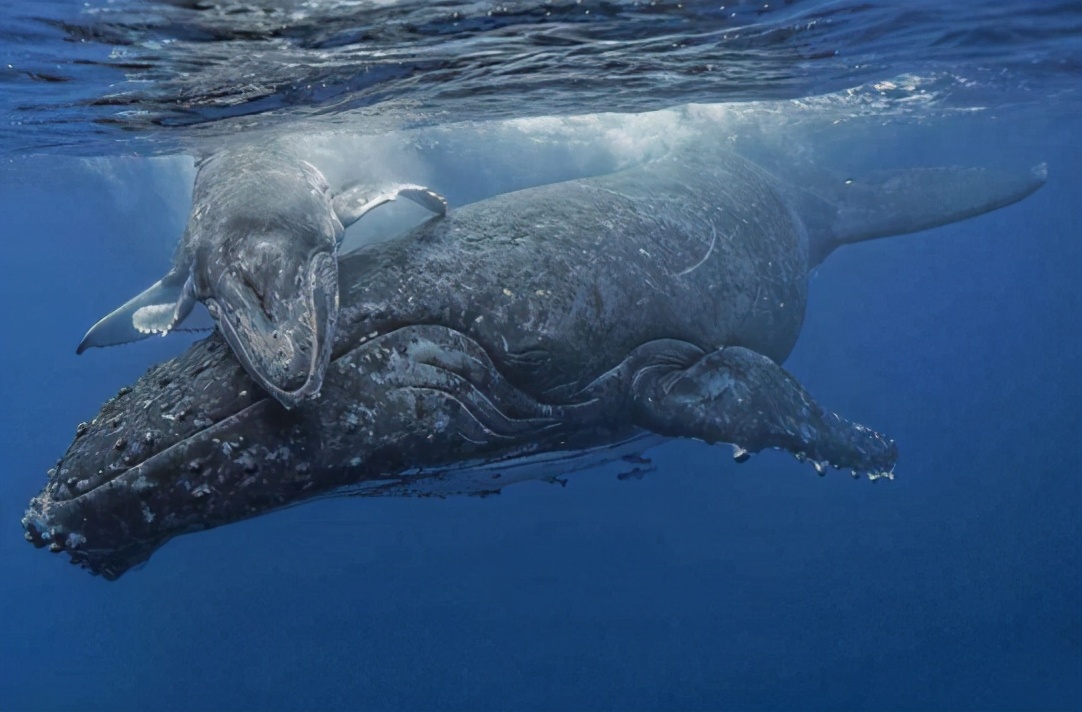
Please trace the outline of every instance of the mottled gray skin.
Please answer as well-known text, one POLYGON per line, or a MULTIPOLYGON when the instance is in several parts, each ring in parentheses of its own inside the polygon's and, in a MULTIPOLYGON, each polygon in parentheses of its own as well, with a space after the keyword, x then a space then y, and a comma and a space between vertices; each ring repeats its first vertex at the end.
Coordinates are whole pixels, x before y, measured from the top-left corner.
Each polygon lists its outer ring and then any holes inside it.
MULTIPOLYGON (((828 209, 805 196, 797 197, 752 163, 719 150, 666 158, 622 173, 523 190, 466 206, 397 240, 372 246, 340 259, 341 308, 336 338, 321 397, 290 411, 262 396, 216 335, 154 369, 111 401, 78 435, 23 519, 28 539, 113 579, 178 534, 221 525, 343 489, 364 494, 435 494, 494 491, 515 478, 515 462, 547 453, 602 453, 646 435, 733 443, 738 460, 765 448, 783 448, 823 469, 829 465, 875 476, 891 473, 897 448, 882 435, 822 410, 780 365, 801 331, 810 268, 840 240, 830 221, 852 211, 828 209)), ((1035 191, 1042 178, 1008 176, 987 183, 994 195, 963 194, 963 205, 932 204, 917 186, 917 214, 912 202, 883 218, 897 234, 973 214, 973 204, 997 207, 1035 191)), ((849 242, 875 230, 858 228, 843 236, 849 242)), ((568 465, 557 457, 548 474, 568 465)))
POLYGON ((337 316, 338 296, 336 250, 344 232, 327 182, 316 167, 280 150, 261 146, 247 146, 213 154, 198 165, 189 220, 175 253, 171 270, 157 283, 97 323, 84 338, 77 350, 126 342, 157 333, 165 334, 181 326, 197 300, 203 303, 246 370, 267 391, 288 408, 318 394, 329 357, 337 316))
POLYGON ((334 195, 320 170, 283 150, 264 146, 247 146, 219 152, 199 163, 189 221, 175 253, 172 268, 162 279, 93 325, 77 348, 77 354, 91 347, 128 342, 180 328, 198 300, 202 302, 252 379, 287 408, 318 395, 331 351, 338 310, 337 251, 346 227, 373 209, 403 196, 442 216, 446 210, 446 200, 421 185, 403 184, 375 188, 358 184, 334 195))
POLYGON ((265 149, 247 149, 215 154, 200 167, 200 179, 196 182, 190 219, 175 264, 190 263, 190 296, 204 303, 246 371, 283 405, 292 406, 319 393, 335 330, 338 302, 337 248, 345 229, 334 211, 332 193, 323 175, 311 164, 265 149))

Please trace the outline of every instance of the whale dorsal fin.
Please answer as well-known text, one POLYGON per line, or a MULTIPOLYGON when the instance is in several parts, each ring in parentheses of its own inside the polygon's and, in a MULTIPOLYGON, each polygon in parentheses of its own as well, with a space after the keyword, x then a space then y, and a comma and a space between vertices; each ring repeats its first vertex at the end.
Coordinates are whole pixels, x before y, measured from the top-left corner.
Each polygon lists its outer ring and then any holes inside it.
POLYGON ((373 209, 402 197, 410 200, 439 216, 445 215, 447 210, 447 201, 443 196, 425 187, 412 184, 404 184, 380 189, 362 184, 350 187, 334 197, 333 206, 336 214, 343 225, 347 227, 357 221, 365 214, 373 209))
POLYGON ((943 167, 876 171, 854 179, 833 178, 815 186, 813 195, 807 190, 797 201, 797 209, 809 230, 810 264, 817 264, 839 246, 876 238, 911 233, 980 215, 1022 200, 1045 184, 1047 172, 1045 165, 1041 164, 1028 171, 1010 172, 981 168, 943 167))
POLYGON ((190 288, 190 279, 185 271, 174 270, 146 290, 131 299, 93 325, 78 345, 76 353, 80 354, 88 348, 109 346, 136 341, 154 334, 166 334, 184 325, 184 330, 201 330, 213 327, 213 322, 207 324, 194 320, 190 324, 187 320, 195 301, 190 288))

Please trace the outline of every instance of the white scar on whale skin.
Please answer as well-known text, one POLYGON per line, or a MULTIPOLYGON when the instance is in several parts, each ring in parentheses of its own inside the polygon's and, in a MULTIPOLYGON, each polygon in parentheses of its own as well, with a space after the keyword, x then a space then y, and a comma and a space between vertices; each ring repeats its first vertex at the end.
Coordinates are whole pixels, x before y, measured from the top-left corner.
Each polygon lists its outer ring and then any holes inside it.
POLYGON ((697 263, 686 269, 676 274, 675 276, 684 276, 694 271, 705 263, 712 253, 717 241, 717 231, 715 226, 711 225, 712 233, 712 238, 710 244, 706 253, 697 263))

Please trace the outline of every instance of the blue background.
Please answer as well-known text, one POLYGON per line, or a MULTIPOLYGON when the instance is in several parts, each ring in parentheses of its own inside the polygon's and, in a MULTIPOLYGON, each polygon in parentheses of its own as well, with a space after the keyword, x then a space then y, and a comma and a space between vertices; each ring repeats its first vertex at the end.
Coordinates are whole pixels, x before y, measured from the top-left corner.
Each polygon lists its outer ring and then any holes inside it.
MULTIPOLYGON (((871 484, 834 473, 822 479, 788 457, 765 453, 738 467, 725 449, 678 441, 651 452, 657 469, 642 480, 617 481, 615 470, 576 474, 566 487, 527 482, 485 499, 324 501, 170 542, 145 568, 109 584, 24 543, 18 518, 83 419, 150 364, 179 352, 183 342, 166 338, 75 357, 74 346, 88 324, 164 270, 186 206, 131 177, 121 190, 53 158, 5 167, 0 188, 0 430, 0 709, 673 708, 1078 709, 1082 704, 1082 611, 1079 522, 1082 451, 1082 148, 1073 124, 1022 138, 1049 160, 1050 184, 1028 200, 1005 210, 927 233, 847 247, 814 274, 805 330, 787 366, 828 407, 891 434, 902 448, 897 481, 871 484)), ((934 161, 939 146, 923 145, 920 156, 896 155, 893 160, 934 161)), ((947 146, 968 140, 947 128, 937 139, 947 146)))

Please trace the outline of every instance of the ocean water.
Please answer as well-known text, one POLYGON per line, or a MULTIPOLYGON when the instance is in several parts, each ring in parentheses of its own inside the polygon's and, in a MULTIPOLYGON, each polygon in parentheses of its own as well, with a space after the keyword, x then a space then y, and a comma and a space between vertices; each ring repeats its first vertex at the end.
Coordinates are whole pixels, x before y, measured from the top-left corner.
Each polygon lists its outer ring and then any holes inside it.
POLYGON ((269 2, 9 2, 0 7, 0 702, 2 710, 477 709, 1080 709, 1082 700, 1082 6, 1075 2, 553 2, 547 3, 269 2), (883 166, 1048 164, 1048 185, 1018 205, 936 230, 841 248, 812 275, 805 329, 786 366, 825 406, 890 434, 902 451, 894 481, 872 483, 814 471, 774 452, 737 466, 726 448, 679 440, 651 450, 652 469, 642 479, 621 479, 612 467, 570 475, 565 486, 529 481, 487 498, 325 500, 171 541, 143 568, 109 583, 25 543, 19 519, 83 419, 152 364, 180 353, 195 336, 179 335, 74 355, 88 325, 163 274, 188 213, 194 157, 230 142, 278 137, 306 150, 333 178, 389 174, 430 182, 458 205, 513 188, 610 170, 706 135, 777 166, 824 166, 854 173, 883 166))

